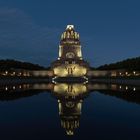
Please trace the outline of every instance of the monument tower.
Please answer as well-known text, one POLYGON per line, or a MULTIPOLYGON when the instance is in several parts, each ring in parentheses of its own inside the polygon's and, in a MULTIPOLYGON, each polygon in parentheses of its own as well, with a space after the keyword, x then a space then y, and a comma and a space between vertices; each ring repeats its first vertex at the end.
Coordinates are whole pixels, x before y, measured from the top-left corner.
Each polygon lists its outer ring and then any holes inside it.
POLYGON ((83 60, 81 46, 79 33, 76 32, 74 28, 74 25, 67 25, 66 30, 62 33, 59 48, 59 55, 58 60, 52 63, 52 68, 54 72, 54 75, 60 77, 67 77, 71 76, 76 77, 85 76, 87 72, 87 70, 89 66, 87 62, 83 60))
POLYGON ((59 59, 77 59, 82 60, 82 55, 80 42, 79 37, 79 35, 76 31, 75 33, 74 26, 72 25, 67 25, 66 31, 63 34, 62 32, 61 39, 59 47, 59 59))

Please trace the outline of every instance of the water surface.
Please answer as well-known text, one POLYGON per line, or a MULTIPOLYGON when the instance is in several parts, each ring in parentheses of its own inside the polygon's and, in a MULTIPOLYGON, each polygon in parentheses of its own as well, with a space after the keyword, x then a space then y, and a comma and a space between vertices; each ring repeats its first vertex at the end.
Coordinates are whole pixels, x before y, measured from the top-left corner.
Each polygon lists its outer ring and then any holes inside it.
POLYGON ((138 140, 140 135, 140 102, 139 87, 129 86, 116 85, 94 84, 88 85, 90 84, 69 84, 40 84, 31 85, 27 84, 21 85, 9 85, 1 86, 0 91, 0 136, 2 140, 23 140, 21 139, 39 140, 54 139, 58 138, 63 140, 68 139, 76 140, 77 139, 90 139, 99 140, 103 139, 112 140, 112 139, 119 140, 125 139, 130 140, 138 140))

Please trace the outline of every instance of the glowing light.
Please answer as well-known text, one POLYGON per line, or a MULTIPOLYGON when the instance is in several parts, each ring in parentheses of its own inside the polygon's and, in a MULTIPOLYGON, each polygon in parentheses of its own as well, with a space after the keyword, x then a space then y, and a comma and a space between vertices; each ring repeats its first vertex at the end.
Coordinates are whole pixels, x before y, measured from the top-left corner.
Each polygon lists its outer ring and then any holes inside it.
POLYGON ((133 91, 136 91, 136 88, 134 86, 133 91))
POLYGON ((75 99, 75 96, 79 95, 79 94, 87 92, 87 88, 86 85, 82 84, 83 85, 79 84, 75 84, 71 85, 67 84, 61 84, 63 83, 59 84, 56 84, 54 87, 54 92, 61 94, 62 94, 66 93, 64 94, 68 93, 68 95, 72 97, 72 95, 75 99))
POLYGON ((122 87, 123 86, 119 86, 120 90, 122 87))
POLYGON ((136 73, 134 70, 133 72, 134 76, 136 73))
POLYGON ((6 86, 5 90, 7 91, 8 89, 6 86))
POLYGON ((65 29, 71 29, 69 30, 74 29, 74 25, 67 25, 67 28, 65 29))
POLYGON ((87 73, 87 69, 83 67, 78 65, 79 64, 67 64, 67 67, 66 65, 62 65, 54 68, 54 74, 61 77, 70 75, 70 74, 74 76, 82 76, 86 74, 87 73))
POLYGON ((128 90, 128 87, 126 85, 126 90, 128 90))

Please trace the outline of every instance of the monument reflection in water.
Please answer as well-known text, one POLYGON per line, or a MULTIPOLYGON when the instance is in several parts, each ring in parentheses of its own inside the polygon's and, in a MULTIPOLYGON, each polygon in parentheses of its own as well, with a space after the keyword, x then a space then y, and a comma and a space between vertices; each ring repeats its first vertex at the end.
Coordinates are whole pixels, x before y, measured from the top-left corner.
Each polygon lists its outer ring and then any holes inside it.
POLYGON ((58 84, 54 85, 53 91, 52 91, 55 98, 58 100, 59 112, 60 117, 61 121, 61 126, 66 130, 66 134, 68 135, 72 135, 74 134, 74 130, 79 127, 80 121, 80 115, 81 115, 83 99, 88 96, 87 87, 86 85, 82 84, 68 84, 64 83, 66 84, 58 84))

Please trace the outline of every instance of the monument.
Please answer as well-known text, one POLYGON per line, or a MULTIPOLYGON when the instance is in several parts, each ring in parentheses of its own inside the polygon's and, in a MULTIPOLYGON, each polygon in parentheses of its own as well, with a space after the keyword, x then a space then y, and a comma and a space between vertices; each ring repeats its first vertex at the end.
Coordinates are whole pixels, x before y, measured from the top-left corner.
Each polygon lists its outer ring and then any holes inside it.
POLYGON ((84 60, 83 61, 81 46, 79 33, 76 32, 74 28, 74 25, 67 25, 66 30, 62 33, 61 38, 60 44, 59 47, 59 55, 58 59, 51 64, 51 67, 53 71, 55 76, 58 77, 81 77, 86 76, 87 72, 89 68, 89 64, 84 60))

